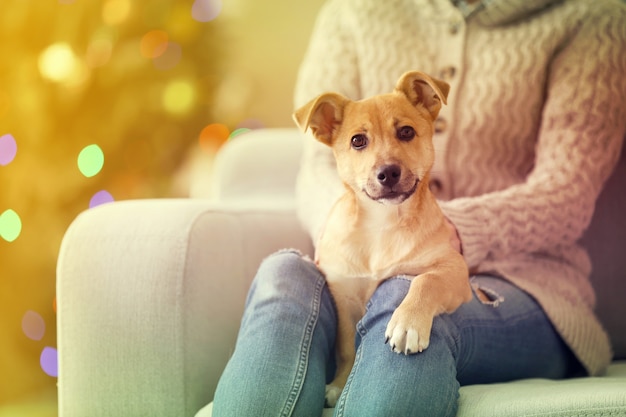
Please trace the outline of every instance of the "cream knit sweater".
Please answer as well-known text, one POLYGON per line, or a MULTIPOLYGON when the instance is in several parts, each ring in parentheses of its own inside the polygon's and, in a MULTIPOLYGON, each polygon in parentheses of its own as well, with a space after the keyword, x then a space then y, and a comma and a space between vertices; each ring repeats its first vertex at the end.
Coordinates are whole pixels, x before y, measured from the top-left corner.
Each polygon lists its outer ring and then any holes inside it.
MULTIPOLYGON (((321 11, 299 74, 295 100, 298 107, 322 92, 335 91, 356 99, 391 91, 402 72, 416 69, 448 81, 452 90, 437 122, 434 140, 437 155, 432 184, 444 213, 458 228, 466 261, 473 271, 501 275, 534 296, 591 375, 601 374, 612 357, 608 337, 593 313, 595 298, 589 279, 591 264, 585 251, 576 244, 590 222, 596 198, 618 160, 626 126, 626 5, 618 0, 484 0, 478 10, 466 19, 450 0, 330 0, 321 11)), ((308 136, 297 189, 299 218, 315 240, 333 203, 343 191, 330 150, 308 136)))

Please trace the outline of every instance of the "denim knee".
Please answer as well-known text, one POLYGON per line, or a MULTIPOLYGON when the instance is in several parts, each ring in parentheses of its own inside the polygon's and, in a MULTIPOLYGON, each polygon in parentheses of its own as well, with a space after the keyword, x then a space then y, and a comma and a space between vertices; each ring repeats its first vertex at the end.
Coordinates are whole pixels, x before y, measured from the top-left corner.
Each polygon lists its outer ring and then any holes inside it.
POLYGON ((260 265, 251 287, 251 292, 256 291, 258 287, 269 289, 274 288, 281 291, 290 291, 291 287, 296 286, 300 288, 307 285, 315 284, 320 278, 323 278, 321 273, 312 261, 306 256, 294 249, 285 249, 274 253, 265 258, 260 265))
POLYGON ((336 416, 429 416, 452 416, 456 414, 459 384, 456 378, 456 341, 456 327, 446 314, 434 318, 431 336, 431 345, 423 352, 412 355, 399 355, 393 352, 385 342, 384 333, 390 317, 409 291, 411 280, 401 276, 383 281, 369 301, 365 315, 358 325, 357 344, 357 356, 353 370, 336 410, 336 416))
POLYGON ((265 276, 277 278, 289 278, 295 273, 301 272, 304 275, 319 275, 319 271, 311 259, 296 249, 283 249, 267 256, 262 262, 258 271, 258 276, 265 276))
POLYGON ((304 258, 296 251, 281 251, 267 257, 261 264, 251 287, 234 354, 221 378, 216 395, 215 409, 216 415, 221 411, 228 415, 300 415, 320 415, 324 401, 324 385, 326 381, 326 364, 333 348, 336 327, 325 279, 312 262, 304 258))

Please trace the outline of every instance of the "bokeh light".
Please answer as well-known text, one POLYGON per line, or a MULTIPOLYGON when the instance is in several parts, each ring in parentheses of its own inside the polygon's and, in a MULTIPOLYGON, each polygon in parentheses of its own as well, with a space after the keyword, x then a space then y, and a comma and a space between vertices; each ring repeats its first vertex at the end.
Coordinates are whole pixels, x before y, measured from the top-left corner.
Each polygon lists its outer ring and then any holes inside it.
POLYGON ((194 87, 190 81, 182 79, 180 79, 169 82, 166 86, 163 92, 162 99, 162 104, 165 110, 174 115, 181 115, 190 111, 195 104, 196 94, 194 87))
POLYGON ((259 129, 264 128, 265 124, 260 120, 252 118, 250 118, 242 121, 238 123, 237 128, 259 129))
POLYGON ((104 22, 108 25, 118 25, 124 22, 128 17, 130 13, 131 9, 131 2, 128 0, 108 0, 103 4, 102 13, 102 18, 104 22))
POLYGON ((218 17, 222 9, 222 0, 195 0, 192 6, 192 17, 196 20, 200 22, 206 22, 211 21, 218 17))
POLYGON ((129 0, 56 0, 37 2, 10 0, 0 10, 0 51, 4 59, 0 77, 0 295, 7 295, 1 302, 6 325, 0 326, 0 358, 2 374, 10 375, 0 387, 0 406, 22 399, 38 398, 40 389, 54 388, 55 380, 43 375, 57 375, 55 303, 53 299, 58 248, 68 227, 80 212, 115 201, 133 199, 187 196, 188 184, 179 194, 172 185, 186 160, 197 152, 197 136, 202 127, 213 121, 222 121, 232 128, 241 117, 238 113, 225 122, 215 114, 215 90, 224 72, 229 72, 223 56, 232 45, 226 45, 227 30, 217 22, 202 25, 191 14, 193 1, 159 0, 144 2, 129 0))
POLYGON ((40 357, 40 363, 41 367, 46 374, 53 377, 58 377, 58 354, 56 349, 51 347, 44 347, 40 357))
POLYGON ((169 37, 166 31, 160 30, 153 30, 146 33, 142 38, 140 42, 140 52, 143 57, 152 59, 158 57, 166 51, 168 44, 169 37))
POLYGON ((239 127, 241 128, 237 128, 230 134, 228 139, 231 139, 236 137, 242 134, 249 132, 252 129, 245 127, 239 127))
POLYGON ((85 177, 92 177, 98 174, 101 170, 104 164, 104 156, 103 152, 99 146, 95 144, 92 144, 85 147, 79 154, 77 163, 80 171, 85 177))
POLYGON ((177 43, 173 42, 169 42, 166 44, 166 48, 164 52, 158 56, 154 58, 153 63, 155 67, 160 70, 168 70, 173 68, 180 62, 182 55, 182 50, 181 46, 177 43))
POLYGON ((67 81, 75 78, 80 69, 80 65, 70 45, 62 42, 53 44, 44 50, 40 55, 38 63, 41 74, 47 79, 58 82, 67 81))
POLYGON ((207 126, 201 131, 199 138, 199 143, 202 149, 210 154, 214 154, 221 145, 229 138, 230 134, 228 127, 223 124, 218 123, 214 123, 207 126))
POLYGON ((12 209, 8 209, 3 212, 0 216, 0 237, 1 237, 8 242, 12 242, 16 240, 21 233, 22 228, 22 224, 20 216, 12 209))
POLYGON ((113 43, 108 39, 96 39, 90 43, 87 49, 85 58, 87 66, 91 68, 94 68, 102 66, 109 62, 112 53, 113 47, 113 43))
POLYGON ((100 205, 110 203, 114 201, 113 197, 109 192, 105 190, 101 190, 94 194, 91 199, 89 204, 89 208, 93 208, 100 205))
POLYGON ((7 165, 13 161, 16 155, 17 151, 17 144, 14 138, 11 134, 6 134, 1 136, 0 137, 0 166, 4 166, 7 165))
POLYGON ((45 333, 45 324, 44 320, 41 315, 34 311, 30 310, 23 315, 22 321, 22 328, 25 335, 29 338, 33 340, 38 341, 42 339, 45 333))

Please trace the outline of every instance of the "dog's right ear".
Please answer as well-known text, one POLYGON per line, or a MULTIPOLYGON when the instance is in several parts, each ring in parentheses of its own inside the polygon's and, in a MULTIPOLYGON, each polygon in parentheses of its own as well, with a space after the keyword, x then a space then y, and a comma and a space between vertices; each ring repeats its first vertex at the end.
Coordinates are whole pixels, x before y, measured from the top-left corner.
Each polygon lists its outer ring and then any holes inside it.
POLYGON ((333 135, 336 129, 342 122, 344 108, 349 99, 337 93, 326 93, 319 96, 296 111, 293 115, 294 120, 300 129, 304 132, 310 127, 315 139, 331 147, 333 135))

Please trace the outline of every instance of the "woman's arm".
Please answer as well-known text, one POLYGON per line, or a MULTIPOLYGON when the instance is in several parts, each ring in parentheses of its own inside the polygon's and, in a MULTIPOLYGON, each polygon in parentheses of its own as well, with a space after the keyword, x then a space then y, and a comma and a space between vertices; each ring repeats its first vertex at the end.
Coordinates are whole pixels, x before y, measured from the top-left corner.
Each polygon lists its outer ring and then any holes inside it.
POLYGON ((580 23, 579 29, 552 62, 541 126, 539 130, 535 166, 525 182, 501 191, 470 198, 463 198, 440 203, 444 213, 455 225, 461 238, 464 256, 471 269, 488 259, 500 259, 520 253, 535 253, 571 244, 580 238, 591 220, 596 199, 618 160, 626 128, 626 14, 623 7, 615 7, 610 12, 594 10, 594 16, 580 23))

